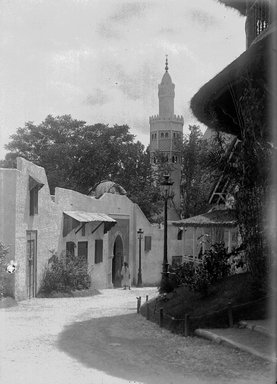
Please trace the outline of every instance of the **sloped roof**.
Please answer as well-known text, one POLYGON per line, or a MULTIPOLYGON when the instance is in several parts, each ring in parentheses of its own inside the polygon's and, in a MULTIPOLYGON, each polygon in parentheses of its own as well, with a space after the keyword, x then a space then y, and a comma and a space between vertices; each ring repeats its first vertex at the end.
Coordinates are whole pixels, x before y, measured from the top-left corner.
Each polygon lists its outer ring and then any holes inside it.
POLYGON ((178 221, 172 222, 173 225, 181 227, 236 227, 237 223, 235 211, 230 209, 224 209, 220 210, 216 210, 210 211, 206 213, 178 221))
MULTIPOLYGON (((246 15, 246 1, 244 0, 217 0, 221 3, 228 7, 231 7, 237 10, 242 14, 240 15, 246 15)), ((248 2, 250 1, 248 0, 247 0, 248 2)), ((252 0, 251 0, 252 2, 254 1, 252 0)))
MULTIPOLYGON (((266 64, 271 60, 270 55, 272 51, 270 49, 273 37, 276 33, 276 26, 272 26, 258 36, 258 37, 246 51, 213 78, 200 88, 200 90, 195 94, 191 100, 191 108, 193 113, 199 121, 214 130, 221 131, 235 135, 240 139, 241 133, 240 120, 238 116, 236 103, 247 85, 247 80, 250 79, 254 86, 262 91, 267 95, 268 89, 270 82, 270 66, 266 64)), ((263 121, 260 123, 268 126, 268 117, 267 104, 264 109, 263 121)))
POLYGON ((110 230, 117 222, 109 216, 104 213, 94 213, 83 211, 64 211, 63 234, 64 237, 74 229, 80 225, 80 224, 85 225, 92 222, 95 223, 104 223, 104 233, 110 230))
POLYGON ((65 214, 71 217, 81 223, 88 222, 112 222, 116 223, 116 220, 113 219, 104 213, 93 213, 82 211, 64 211, 64 215, 65 214))

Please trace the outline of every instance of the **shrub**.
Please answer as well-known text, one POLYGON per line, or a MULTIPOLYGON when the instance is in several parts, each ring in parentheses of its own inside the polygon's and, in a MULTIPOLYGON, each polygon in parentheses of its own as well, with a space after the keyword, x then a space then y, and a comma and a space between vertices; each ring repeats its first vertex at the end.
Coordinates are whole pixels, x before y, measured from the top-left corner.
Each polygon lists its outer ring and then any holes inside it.
POLYGON ((64 258, 62 254, 60 258, 54 252, 52 256, 48 261, 48 265, 45 269, 40 289, 40 294, 48 295, 54 292, 71 292, 72 290, 76 290, 89 289, 91 284, 91 280, 87 270, 87 263, 83 260, 76 256, 72 254, 68 252, 64 258))
POLYGON ((180 286, 188 286, 190 290, 203 294, 204 296, 208 294, 209 287, 230 274, 230 265, 228 262, 228 258, 232 255, 227 252, 227 250, 222 243, 216 243, 211 246, 210 250, 207 250, 202 257, 202 261, 200 265, 193 262, 186 262, 181 265, 174 268, 170 266, 169 271, 168 278, 162 280, 160 288, 160 293, 168 293, 180 286))
POLYGON ((6 257, 8 253, 8 247, 5 246, 3 242, 0 242, 0 300, 2 299, 4 294, 5 288, 5 282, 6 264, 6 257))
POLYGON ((226 277, 230 274, 230 265, 228 262, 229 255, 223 243, 216 243, 211 246, 211 248, 204 253, 202 263, 195 268, 195 272, 194 277, 190 286, 193 290, 199 292, 204 295, 204 296, 208 294, 208 288, 215 283, 220 280, 226 277))

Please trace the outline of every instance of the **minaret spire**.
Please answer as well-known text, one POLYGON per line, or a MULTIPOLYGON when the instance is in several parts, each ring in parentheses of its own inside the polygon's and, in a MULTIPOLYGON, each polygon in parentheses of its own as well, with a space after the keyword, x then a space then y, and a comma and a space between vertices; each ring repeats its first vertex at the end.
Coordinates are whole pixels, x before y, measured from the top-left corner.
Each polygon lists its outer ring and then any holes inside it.
POLYGON ((166 60, 165 67, 166 73, 168 70, 168 55, 166 55, 166 60))

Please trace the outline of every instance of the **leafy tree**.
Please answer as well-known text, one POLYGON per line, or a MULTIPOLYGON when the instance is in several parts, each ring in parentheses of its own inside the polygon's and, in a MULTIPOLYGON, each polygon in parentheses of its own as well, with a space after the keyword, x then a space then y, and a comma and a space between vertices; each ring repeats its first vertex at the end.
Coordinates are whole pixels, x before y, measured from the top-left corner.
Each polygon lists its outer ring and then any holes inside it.
POLYGON ((69 115, 54 117, 49 114, 43 122, 37 125, 28 121, 23 128, 18 128, 17 132, 11 136, 11 141, 6 145, 6 149, 10 151, 2 163, 6 167, 15 166, 15 160, 17 156, 21 156, 45 168, 52 194, 56 186, 73 189, 82 193, 88 193, 101 181, 109 179, 118 183, 123 186, 132 200, 140 205, 145 214, 150 217, 153 212, 158 198, 158 192, 152 181, 152 171, 150 166, 149 153, 139 141, 135 142, 135 136, 130 133, 127 125, 109 127, 103 124, 88 125, 83 121, 74 119, 69 115))
POLYGON ((189 126, 189 134, 185 135, 182 147, 182 178, 181 185, 182 207, 182 214, 185 218, 205 212, 208 208, 208 198, 214 178, 212 174, 211 169, 207 168, 207 157, 209 152, 210 144, 205 140, 203 140, 203 134, 198 126, 192 125, 194 126, 189 126))
POLYGON ((257 89, 250 78, 245 79, 245 86, 242 93, 239 98, 235 94, 233 100, 236 107, 236 118, 239 123, 240 129, 240 143, 233 159, 231 160, 225 155, 217 136, 217 144, 210 153, 208 162, 211 169, 218 175, 223 172, 230 181, 230 185, 235 198, 235 206, 239 228, 242 239, 242 247, 245 251, 246 260, 257 289, 267 289, 268 277, 271 260, 268 242, 268 226, 266 213, 268 209, 268 197, 271 184, 270 166, 272 157, 276 149, 271 145, 264 116, 266 103, 266 94, 261 88, 257 89))

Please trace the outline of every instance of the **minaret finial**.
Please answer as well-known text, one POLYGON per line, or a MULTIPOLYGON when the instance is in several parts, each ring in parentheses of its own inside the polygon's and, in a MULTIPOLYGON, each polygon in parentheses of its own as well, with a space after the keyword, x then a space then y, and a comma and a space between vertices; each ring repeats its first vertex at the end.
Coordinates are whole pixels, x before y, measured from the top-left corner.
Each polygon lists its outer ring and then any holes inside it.
POLYGON ((168 70, 168 55, 166 55, 166 60, 165 67, 166 73, 168 70))

